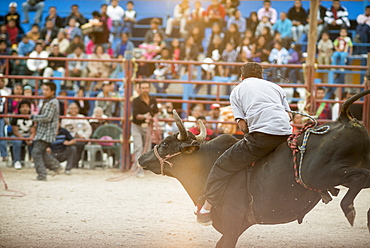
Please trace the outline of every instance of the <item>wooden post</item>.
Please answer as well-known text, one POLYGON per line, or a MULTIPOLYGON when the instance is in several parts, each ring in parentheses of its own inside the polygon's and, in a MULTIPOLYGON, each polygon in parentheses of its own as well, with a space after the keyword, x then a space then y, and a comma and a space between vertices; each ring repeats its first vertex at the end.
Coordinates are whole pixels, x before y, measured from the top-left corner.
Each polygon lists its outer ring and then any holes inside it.
POLYGON ((315 111, 314 106, 315 105, 314 101, 313 92, 312 92, 315 74, 315 63, 316 51, 317 29, 317 15, 319 3, 319 0, 312 0, 310 3, 310 13, 309 22, 310 26, 309 30, 308 41, 307 55, 306 64, 306 80, 305 84, 306 84, 307 91, 311 93, 307 102, 311 105, 311 109, 308 110, 311 112, 315 111))
MULTIPOLYGON (((363 118, 364 124, 370 134, 370 95, 368 95, 364 97, 364 103, 363 114, 363 118)), ((370 81, 367 77, 369 72, 370 64, 370 53, 368 53, 367 64, 368 70, 365 75, 364 82, 365 86, 365 90, 370 89, 370 81)))

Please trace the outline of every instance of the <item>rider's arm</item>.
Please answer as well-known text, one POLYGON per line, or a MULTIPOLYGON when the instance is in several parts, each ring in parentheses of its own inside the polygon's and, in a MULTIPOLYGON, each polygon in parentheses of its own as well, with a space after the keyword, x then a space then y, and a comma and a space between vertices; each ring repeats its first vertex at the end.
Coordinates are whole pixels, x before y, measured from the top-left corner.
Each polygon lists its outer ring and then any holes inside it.
POLYGON ((245 134, 247 134, 249 131, 248 126, 244 119, 237 119, 238 125, 241 131, 245 134))

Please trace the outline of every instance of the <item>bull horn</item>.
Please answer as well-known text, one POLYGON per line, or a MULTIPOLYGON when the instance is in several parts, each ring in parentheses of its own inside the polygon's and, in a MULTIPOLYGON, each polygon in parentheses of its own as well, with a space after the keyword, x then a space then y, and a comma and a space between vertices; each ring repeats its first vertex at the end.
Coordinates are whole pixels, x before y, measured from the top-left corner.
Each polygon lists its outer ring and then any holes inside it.
POLYGON ((198 120, 198 123, 200 127, 200 134, 198 135, 196 135, 196 139, 198 142, 202 142, 206 139, 207 131, 206 133, 206 128, 202 120, 198 120))
POLYGON ((187 133, 186 129, 183 123, 176 110, 174 108, 173 113, 175 121, 176 124, 179 130, 179 135, 178 133, 177 139, 181 141, 184 140, 186 140, 188 136, 187 133))

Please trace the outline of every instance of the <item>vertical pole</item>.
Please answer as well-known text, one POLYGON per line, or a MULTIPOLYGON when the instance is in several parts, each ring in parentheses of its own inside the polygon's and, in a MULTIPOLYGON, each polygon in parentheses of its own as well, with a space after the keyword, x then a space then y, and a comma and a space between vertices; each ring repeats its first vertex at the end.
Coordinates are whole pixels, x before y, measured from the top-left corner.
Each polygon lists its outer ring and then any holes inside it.
POLYGON ((130 60, 125 60, 125 72, 126 70, 125 76, 126 78, 124 86, 124 110, 125 108, 124 115, 123 113, 124 118, 122 126, 123 132, 122 154, 121 165, 121 169, 122 171, 126 171, 130 169, 131 165, 130 141, 130 139, 131 132, 130 128, 131 104, 130 100, 132 93, 132 72, 133 74, 132 61, 130 60))
MULTIPOLYGON (((312 93, 312 87, 314 82, 315 68, 316 43, 317 37, 317 28, 316 30, 317 22, 317 13, 319 4, 319 0, 312 0, 310 3, 310 16, 309 18, 310 28, 309 30, 310 34, 308 37, 308 46, 307 53, 308 55, 306 61, 306 83, 305 81, 306 87, 308 92, 312 93)), ((311 107, 310 112, 315 111, 311 108, 314 106, 314 98, 311 93, 309 97, 308 102, 308 104, 309 102, 311 107)))
MULTIPOLYGON (((364 103, 363 114, 363 118, 364 124, 370 134, 370 113, 369 115, 370 109, 370 95, 368 95, 364 97, 364 103)), ((370 63, 370 53, 368 53, 367 66, 368 68, 364 78, 365 90, 370 89, 370 81, 368 77, 370 72, 369 73, 370 63)))

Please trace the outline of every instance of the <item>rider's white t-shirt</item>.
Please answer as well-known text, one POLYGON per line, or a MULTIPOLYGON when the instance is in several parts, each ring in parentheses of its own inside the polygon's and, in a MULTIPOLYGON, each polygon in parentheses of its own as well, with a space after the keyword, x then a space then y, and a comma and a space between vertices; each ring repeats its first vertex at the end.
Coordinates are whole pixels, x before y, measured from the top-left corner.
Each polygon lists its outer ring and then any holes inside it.
POLYGON ((286 95, 282 88, 276 84, 265 80, 252 77, 244 80, 238 85, 234 89, 231 93, 230 100, 235 119, 244 119, 248 126, 250 133, 257 132, 274 135, 290 135, 291 133, 290 119, 287 112, 290 108, 286 99, 286 95))

